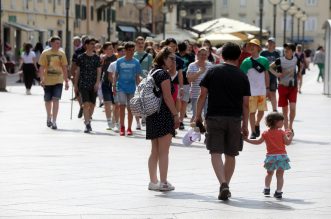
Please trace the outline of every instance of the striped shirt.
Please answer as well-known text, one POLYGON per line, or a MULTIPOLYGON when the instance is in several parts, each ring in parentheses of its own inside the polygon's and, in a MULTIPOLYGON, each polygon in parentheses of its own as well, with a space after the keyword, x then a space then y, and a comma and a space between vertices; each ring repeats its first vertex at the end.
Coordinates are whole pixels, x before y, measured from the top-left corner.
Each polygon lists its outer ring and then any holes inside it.
MULTIPOLYGON (((191 98, 198 98, 198 97, 200 93, 200 87, 199 85, 201 81, 205 75, 208 69, 212 67, 213 65, 212 63, 208 62, 206 62, 206 65, 205 72, 199 76, 196 80, 191 83, 191 91, 190 89, 191 94, 191 98)), ((195 61, 194 63, 192 63, 188 66, 187 75, 195 74, 199 71, 199 67, 195 61)))

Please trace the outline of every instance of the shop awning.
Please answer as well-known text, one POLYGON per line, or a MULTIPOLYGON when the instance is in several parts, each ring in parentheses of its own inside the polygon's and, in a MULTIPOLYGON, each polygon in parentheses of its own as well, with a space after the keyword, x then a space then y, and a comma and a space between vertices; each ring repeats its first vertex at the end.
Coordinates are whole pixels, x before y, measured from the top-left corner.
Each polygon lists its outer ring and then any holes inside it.
POLYGON ((151 31, 145 27, 142 27, 141 30, 142 34, 143 33, 151 34, 151 31))
POLYGON ((4 22, 4 23, 5 26, 9 26, 14 28, 28 32, 33 32, 34 30, 35 29, 31 27, 26 25, 12 22, 4 22))
POLYGON ((125 32, 137 32, 135 28, 131 26, 119 25, 117 26, 120 31, 125 32))

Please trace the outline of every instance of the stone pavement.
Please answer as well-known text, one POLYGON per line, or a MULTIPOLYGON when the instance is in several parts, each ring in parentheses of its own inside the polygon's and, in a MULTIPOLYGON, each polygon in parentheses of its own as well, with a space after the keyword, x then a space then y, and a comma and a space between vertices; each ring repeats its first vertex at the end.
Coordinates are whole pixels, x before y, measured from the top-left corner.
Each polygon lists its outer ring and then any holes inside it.
MULTIPOLYGON (((262 165, 265 154, 265 145, 254 146, 246 143, 243 151, 237 160, 237 167, 230 186, 233 197, 228 202, 217 201, 219 187, 211 166, 209 154, 202 143, 197 143, 187 148, 180 143, 185 132, 180 131, 178 137, 173 140, 170 154, 169 181, 176 186, 176 191, 165 193, 148 191, 147 186, 149 181, 147 163, 151 143, 145 140, 144 131, 135 132, 133 137, 121 137, 111 131, 107 131, 105 117, 101 108, 96 108, 92 124, 95 134, 83 134, 83 122, 76 117, 79 108, 74 102, 74 116, 70 121, 70 92, 64 91, 57 124, 59 129, 55 131, 46 127, 45 113, 42 96, 42 89, 37 86, 32 87, 32 96, 26 96, 23 85, 14 83, 18 76, 8 78, 8 93, 0 93, 0 218, 29 218, 84 219, 97 218, 101 219, 112 218, 331 218, 331 161, 330 157, 331 151, 331 99, 322 95, 322 83, 316 83, 317 74, 315 70, 306 74, 303 92, 299 97, 294 142, 288 148, 292 169, 285 173, 284 198, 281 200, 264 197, 262 193, 265 171, 262 165)), ((272 183, 272 193, 275 188, 275 179, 272 183)))

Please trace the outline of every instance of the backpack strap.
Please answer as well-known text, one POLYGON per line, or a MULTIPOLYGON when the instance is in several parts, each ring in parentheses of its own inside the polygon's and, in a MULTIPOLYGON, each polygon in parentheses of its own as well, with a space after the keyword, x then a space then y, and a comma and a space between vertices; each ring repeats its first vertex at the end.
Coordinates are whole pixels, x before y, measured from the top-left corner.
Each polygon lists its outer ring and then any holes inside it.
POLYGON ((263 65, 251 57, 250 59, 252 63, 252 67, 257 71, 260 73, 263 73, 266 69, 263 65))
POLYGON ((139 60, 140 65, 143 61, 148 55, 148 53, 146 52, 143 57, 139 60))

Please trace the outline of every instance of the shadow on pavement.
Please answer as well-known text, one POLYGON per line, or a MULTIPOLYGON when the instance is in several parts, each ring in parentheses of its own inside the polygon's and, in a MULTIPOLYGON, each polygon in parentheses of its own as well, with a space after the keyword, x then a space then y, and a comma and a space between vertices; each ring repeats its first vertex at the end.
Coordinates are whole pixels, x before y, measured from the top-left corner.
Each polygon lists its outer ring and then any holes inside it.
POLYGON ((269 200, 253 200, 241 198, 230 198, 230 200, 222 202, 223 204, 228 205, 234 207, 244 208, 251 209, 267 209, 286 210, 296 210, 292 207, 281 203, 285 202, 282 200, 277 200, 273 198, 270 198, 270 202, 269 200))
POLYGON ((326 142, 316 141, 302 140, 298 139, 294 139, 294 142, 297 143, 311 144, 320 145, 331 145, 331 142, 326 142))
POLYGON ((171 143, 171 146, 179 147, 188 148, 207 148, 203 145, 199 146, 201 145, 195 145, 193 144, 189 146, 186 146, 181 143, 171 143))
POLYGON ((202 201, 207 202, 217 203, 218 201, 219 200, 215 199, 215 196, 206 196, 193 193, 183 192, 177 192, 171 191, 173 192, 164 192, 159 195, 155 195, 158 197, 162 198, 179 199, 191 199, 198 200, 202 201))

